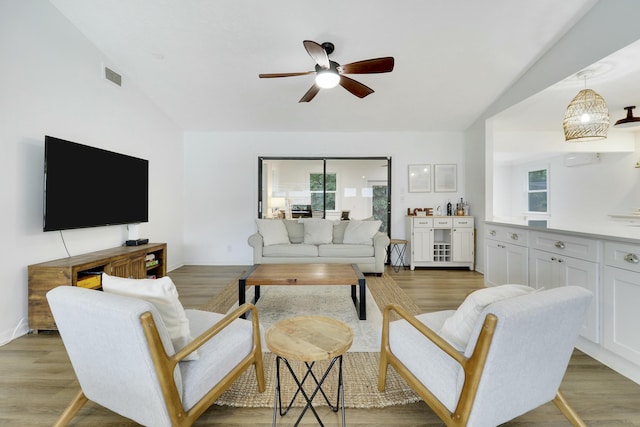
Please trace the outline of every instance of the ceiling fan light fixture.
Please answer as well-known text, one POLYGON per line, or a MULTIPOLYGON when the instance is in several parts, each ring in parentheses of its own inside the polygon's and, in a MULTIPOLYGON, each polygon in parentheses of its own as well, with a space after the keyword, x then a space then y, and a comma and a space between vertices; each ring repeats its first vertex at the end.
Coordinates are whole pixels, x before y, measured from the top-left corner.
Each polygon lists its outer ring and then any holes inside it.
POLYGON ((629 106, 624 108, 627 112, 627 116, 624 118, 617 121, 614 126, 621 128, 628 128, 633 127, 640 126, 640 117, 634 117, 632 110, 635 109, 635 106, 629 106))
POLYGON ((564 135, 567 142, 578 142, 598 140, 606 138, 610 122, 609 112, 605 101, 601 96, 591 89, 582 89, 574 98, 567 107, 563 122, 564 135))
POLYGON ((324 70, 326 71, 321 71, 317 73, 315 80, 316 84, 320 87, 325 89, 332 88, 338 85, 340 81, 340 77, 338 73, 332 70, 324 70))

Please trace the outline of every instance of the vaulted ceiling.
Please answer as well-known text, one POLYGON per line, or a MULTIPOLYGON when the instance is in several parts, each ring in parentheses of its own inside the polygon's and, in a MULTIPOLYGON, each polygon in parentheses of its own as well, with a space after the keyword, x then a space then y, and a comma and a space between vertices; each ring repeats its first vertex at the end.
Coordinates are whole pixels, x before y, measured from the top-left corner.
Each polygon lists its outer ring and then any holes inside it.
POLYGON ((104 63, 123 75, 123 85, 134 83, 179 125, 188 131, 446 131, 464 130, 595 4, 597 0, 493 0, 489 1, 451 0, 346 1, 254 0, 50 0, 53 5, 104 54, 104 63), (311 75, 273 79, 258 79, 258 73, 312 71, 314 64, 301 43, 306 39, 336 44, 332 59, 342 64, 375 57, 390 56, 395 57, 395 70, 389 74, 350 75, 376 91, 361 100, 342 88, 324 89, 309 103, 297 103, 313 83, 311 75))

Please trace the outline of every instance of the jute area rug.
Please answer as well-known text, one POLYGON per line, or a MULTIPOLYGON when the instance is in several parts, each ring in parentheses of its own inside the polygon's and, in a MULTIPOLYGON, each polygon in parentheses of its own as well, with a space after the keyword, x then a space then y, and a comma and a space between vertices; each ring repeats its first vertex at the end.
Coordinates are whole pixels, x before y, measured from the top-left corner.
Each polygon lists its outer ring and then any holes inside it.
MULTIPOLYGON (((388 369, 385 391, 381 393, 377 390, 379 353, 375 352, 346 352, 343 358, 343 367, 345 406, 349 408, 378 408, 415 402, 421 399, 392 368, 388 369)), ((252 368, 247 371, 217 400, 216 404, 234 407, 273 407, 276 369, 275 356, 267 350, 263 341, 263 352, 266 386, 265 393, 259 393, 256 384, 255 372, 252 368)), ((419 314, 419 309, 399 287, 391 277, 385 274, 381 277, 366 276, 367 286, 374 301, 381 310, 389 303, 399 304, 412 313, 419 314)), ((221 292, 205 304, 201 309, 222 313, 226 313, 232 307, 237 304, 238 292, 237 280, 234 280, 221 292)), ((295 392, 296 386, 286 369, 281 369, 281 384, 283 403, 289 401, 295 392)), ((337 394, 337 371, 336 367, 324 382, 323 388, 334 405, 337 394)), ((328 367, 328 362, 317 362, 313 372, 322 372, 328 367)), ((303 372, 304 365, 300 363, 292 363, 299 377, 303 372)), ((325 403, 321 397, 315 397, 313 405, 325 403)), ((304 406, 303 398, 298 398, 293 406, 304 406)), ((309 387, 311 382, 304 385, 309 387)))

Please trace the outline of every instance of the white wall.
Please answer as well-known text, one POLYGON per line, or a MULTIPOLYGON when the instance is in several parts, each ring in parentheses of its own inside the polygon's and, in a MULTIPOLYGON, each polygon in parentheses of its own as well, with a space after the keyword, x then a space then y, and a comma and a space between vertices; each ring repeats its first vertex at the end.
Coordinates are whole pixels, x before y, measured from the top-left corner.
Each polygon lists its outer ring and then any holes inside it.
POLYGON ((574 229, 579 228, 591 229, 596 223, 601 225, 611 221, 609 214, 628 214, 640 208, 640 169, 634 167, 640 152, 631 153, 601 153, 593 163, 575 166, 565 166, 564 155, 556 155, 546 159, 522 163, 508 167, 500 168, 501 174, 509 185, 510 200, 504 200, 505 205, 498 210, 498 204, 494 203, 496 214, 522 222, 527 207, 526 188, 527 171, 536 169, 549 168, 549 227, 574 229))
MULTIPOLYGON (((169 244, 169 264, 182 264, 181 250, 183 214, 180 202, 182 191, 182 131, 137 90, 124 72, 123 88, 119 88, 101 78, 101 64, 105 59, 48 1, 2 0, 0 4, 0 139, 3 154, 0 160, 0 193, 3 203, 3 212, 0 226, 3 241, 0 262, 3 279, 0 283, 0 344, 28 332, 27 286, 27 265, 67 257, 59 232, 42 232, 43 166, 44 134, 50 135, 150 160, 150 222, 140 226, 140 236, 169 244)), ((113 226, 62 232, 71 255, 122 245, 127 236, 126 226, 113 226)), ((96 194, 78 202, 92 203, 98 208, 121 190, 115 189, 114 195, 96 194)), ((78 179, 91 171, 91 165, 79 165, 78 179)))
POLYGON ((466 197, 464 185, 466 167, 464 162, 462 133, 270 133, 204 133, 188 132, 185 137, 185 231, 184 264, 227 265, 252 265, 252 253, 246 239, 256 230, 258 187, 257 168, 259 156, 347 156, 360 157, 371 156, 392 157, 392 237, 401 238, 405 236, 404 221, 407 208, 422 207, 434 207, 450 198, 454 201, 460 197, 466 197), (407 165, 417 163, 458 163, 458 193, 407 193, 407 165))

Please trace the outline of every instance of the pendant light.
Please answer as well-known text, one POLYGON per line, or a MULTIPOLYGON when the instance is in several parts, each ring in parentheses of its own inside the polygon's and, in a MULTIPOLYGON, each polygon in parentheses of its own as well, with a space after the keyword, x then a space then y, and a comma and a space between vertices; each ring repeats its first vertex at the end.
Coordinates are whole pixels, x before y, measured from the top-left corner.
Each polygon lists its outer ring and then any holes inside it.
POLYGON ((632 110, 635 109, 635 106, 629 106, 624 108, 627 112, 627 116, 624 118, 616 121, 615 126, 621 128, 628 128, 633 127, 640 126, 640 117, 634 117, 632 110))
POLYGON ((573 99, 568 106, 564 117, 563 124, 565 139, 568 142, 577 142, 597 140, 606 138, 610 122, 608 109, 605 101, 601 96, 591 89, 586 89, 586 79, 589 72, 586 71, 578 74, 578 77, 584 77, 585 81, 585 89, 581 90, 573 99))

